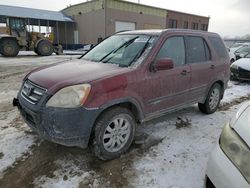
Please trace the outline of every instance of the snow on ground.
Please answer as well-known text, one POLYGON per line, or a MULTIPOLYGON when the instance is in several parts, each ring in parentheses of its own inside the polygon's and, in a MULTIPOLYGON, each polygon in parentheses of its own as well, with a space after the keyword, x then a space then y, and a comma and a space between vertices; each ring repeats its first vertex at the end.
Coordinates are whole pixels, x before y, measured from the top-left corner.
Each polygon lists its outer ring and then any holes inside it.
POLYGON ((60 167, 60 169, 55 171, 53 174, 55 177, 51 178, 44 176, 39 177, 34 180, 34 184, 36 187, 49 188, 64 188, 62 187, 69 188, 73 188, 78 187, 80 183, 83 185, 87 186, 92 185, 92 187, 96 188, 100 186, 99 182, 96 178, 95 179, 96 175, 94 171, 86 172, 82 172, 82 170, 71 161, 58 160, 57 162, 56 160, 56 165, 60 167))
POLYGON ((30 152, 30 148, 34 143, 36 139, 36 135, 28 134, 30 130, 28 126, 20 119, 20 114, 16 108, 12 107, 12 101, 14 97, 16 97, 22 81, 22 75, 27 74, 30 70, 43 65, 69 60, 72 57, 68 56, 62 56, 40 57, 36 55, 32 52, 20 52, 20 56, 13 58, 0 58, 0 89, 1 87, 0 94, 0 178, 2 177, 4 172, 7 168, 12 166, 17 160, 24 160, 24 154, 30 152))
POLYGON ((147 133, 156 137, 165 137, 161 143, 154 147, 141 158, 134 162, 134 168, 136 169, 138 176, 130 183, 136 187, 172 187, 195 188, 201 188, 204 184, 206 165, 210 152, 215 145, 221 132, 222 128, 225 124, 235 112, 238 106, 226 112, 219 112, 209 115, 205 115, 198 112, 198 109, 193 107, 186 111, 176 113, 169 116, 168 120, 155 124, 150 124, 143 127, 147 133), (176 129, 175 123, 178 116, 183 118, 188 118, 191 122, 191 126, 187 128, 176 129))
MULTIPOLYGON (((136 176, 129 179, 129 187, 134 187, 181 188, 199 188, 204 186, 206 165, 209 155, 216 143, 223 127, 241 105, 238 105, 225 112, 221 111, 210 115, 205 115, 199 112, 197 107, 193 106, 184 110, 168 115, 158 122, 147 123, 138 129, 143 132, 156 138, 164 138, 157 146, 152 147, 142 156, 135 158, 133 165, 133 167, 136 173, 136 176), (191 121, 191 126, 186 128, 176 129, 176 117, 187 118, 191 121)), ((81 174, 73 177, 69 180, 65 181, 61 178, 63 173, 56 172, 54 178, 45 178, 44 176, 40 178, 40 182, 43 180, 42 187, 72 187, 77 187, 78 183, 83 180, 87 172, 82 171, 81 174)), ((237 98, 250 94, 250 85, 246 84, 240 85, 235 85, 230 82, 228 89, 225 94, 225 98, 223 102, 229 102, 237 98)), ((36 185, 40 184, 36 181, 36 185)))
POLYGON ((227 103, 231 101, 236 98, 239 98, 243 96, 250 95, 250 89, 249 82, 238 83, 237 81, 231 81, 228 83, 228 87, 226 91, 225 92, 223 100, 220 102, 225 103, 227 103))
MULTIPOLYGON (((1 147, 0 152, 2 155, 0 158, 0 177, 2 177, 3 173, 6 169, 14 164, 16 160, 22 157, 25 153, 29 151, 30 147, 33 145, 34 141, 34 136, 28 135, 24 132, 17 129, 13 127, 6 129, 1 129, 0 132, 0 139, 1 147)), ((4 125, 6 124, 2 124, 0 125, 4 125)))
MULTIPOLYGON (((142 154, 133 156, 132 169, 128 169, 136 172, 134 176, 127 176, 128 187, 145 187, 198 188, 203 187, 207 160, 211 151, 217 142, 223 126, 230 119, 241 105, 231 107, 228 111, 219 111, 210 115, 205 115, 199 112, 197 106, 192 106, 181 111, 176 112, 157 119, 140 126, 138 130, 152 137, 163 139, 156 145, 151 147, 142 154), (176 122, 178 117, 190 120, 190 127, 176 129, 176 122)), ((0 58, 0 67, 1 77, 0 88, 4 88, 0 93, 0 182, 5 169, 14 165, 17 160, 21 159, 25 160, 25 153, 31 154, 31 149, 38 137, 28 133, 30 129, 23 122, 20 118, 19 112, 11 106, 12 99, 16 94, 20 87, 21 79, 21 75, 15 74, 19 71, 26 73, 34 66, 35 67, 61 61, 69 60, 73 56, 63 56, 39 57, 34 54, 23 52, 20 57, 14 58, 0 58), (16 70, 15 66, 23 69, 21 70, 16 70)), ((53 173, 52 177, 44 175, 35 178, 34 182, 34 186, 39 187, 78 187, 79 183, 83 187, 106 187, 100 182, 101 177, 92 169, 81 169, 72 161, 76 156, 72 156, 71 160, 63 159, 56 161, 57 168, 53 173)), ((225 93, 222 103, 228 103, 236 99, 250 94, 250 83, 229 82, 229 86, 225 93)), ((87 160, 85 155, 81 155, 82 160, 87 160)), ((125 171, 123 175, 129 173, 125 171)))

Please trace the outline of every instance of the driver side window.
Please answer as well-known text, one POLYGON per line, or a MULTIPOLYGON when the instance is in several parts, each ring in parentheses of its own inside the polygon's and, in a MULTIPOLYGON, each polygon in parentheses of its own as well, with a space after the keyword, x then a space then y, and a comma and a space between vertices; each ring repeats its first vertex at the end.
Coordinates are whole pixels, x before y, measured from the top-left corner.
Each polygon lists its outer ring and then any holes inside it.
POLYGON ((174 64, 175 67, 180 66, 186 65, 185 64, 185 51, 184 38, 180 36, 175 36, 177 37, 172 37, 167 39, 161 48, 156 58, 156 60, 166 58, 170 58, 173 60, 174 64))

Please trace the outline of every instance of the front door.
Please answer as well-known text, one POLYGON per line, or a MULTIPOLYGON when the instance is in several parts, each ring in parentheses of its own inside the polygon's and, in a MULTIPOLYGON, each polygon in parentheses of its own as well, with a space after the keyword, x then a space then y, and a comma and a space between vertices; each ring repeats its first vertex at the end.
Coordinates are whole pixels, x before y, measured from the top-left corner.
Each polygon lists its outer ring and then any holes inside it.
POLYGON ((184 40, 184 36, 171 36, 166 39, 163 44, 155 58, 154 63, 156 63, 158 59, 167 58, 171 58, 174 63, 174 68, 169 70, 164 70, 153 72, 148 71, 147 80, 146 78, 145 87, 150 88, 151 91, 148 91, 152 94, 147 96, 147 93, 142 94, 146 96, 144 96, 146 107, 146 112, 147 116, 153 116, 165 112, 169 111, 181 106, 186 103, 187 96, 189 91, 190 78, 190 66, 186 62, 186 57, 184 40))

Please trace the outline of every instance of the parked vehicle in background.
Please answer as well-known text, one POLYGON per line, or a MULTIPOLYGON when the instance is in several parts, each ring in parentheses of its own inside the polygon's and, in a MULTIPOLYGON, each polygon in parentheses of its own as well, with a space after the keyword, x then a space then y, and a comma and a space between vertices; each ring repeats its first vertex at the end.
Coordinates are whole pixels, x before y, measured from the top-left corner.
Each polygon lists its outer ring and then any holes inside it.
POLYGON ((236 59, 237 60, 244 57, 248 54, 250 53, 250 46, 244 46, 246 47, 241 47, 241 48, 235 51, 235 55, 236 59))
POLYGON ((231 63, 233 63, 236 59, 234 52, 231 51, 230 48, 227 48, 229 54, 230 62, 231 63))
POLYGON ((117 157, 128 150, 133 140, 137 123, 147 121, 172 111, 184 108, 197 102, 201 112, 208 114, 215 112, 222 98, 230 76, 229 65, 229 56, 222 40, 218 34, 208 32, 172 29, 167 30, 149 30, 121 32, 108 38, 93 48, 79 59, 34 70, 25 77, 22 87, 13 103, 18 107, 26 123, 43 138, 68 146, 78 146, 84 148, 89 146, 100 159, 107 160, 117 157))
POLYGON ((230 71, 231 69, 231 79, 244 80, 250 80, 250 54, 247 54, 245 57, 238 60, 231 64, 230 71))
POLYGON ((49 56, 54 52, 59 55, 63 53, 63 49, 61 45, 53 45, 52 32, 50 36, 51 37, 45 37, 44 34, 37 32, 28 32, 26 28, 26 22, 24 18, 7 18, 7 23, 6 21, 7 26, 5 27, 1 27, 0 34, 0 54, 6 57, 13 57, 17 56, 20 50, 30 51, 34 51, 37 54, 41 56, 49 56))
POLYGON ((250 170, 249 166, 250 162, 250 108, 250 102, 243 105, 229 123, 225 125, 221 134, 219 141, 216 146, 208 162, 206 173, 207 177, 206 187, 209 188, 215 187, 220 188, 227 188, 231 187, 238 188, 250 188, 250 170))
POLYGON ((242 47, 250 46, 250 43, 246 42, 242 43, 236 42, 238 43, 234 43, 229 49, 230 49, 230 52, 234 53, 234 52, 242 47))
POLYGON ((244 47, 250 46, 250 43, 240 43, 236 42, 238 43, 233 44, 229 49, 230 62, 233 63, 236 59, 235 55, 235 51, 236 51, 241 48, 244 47))

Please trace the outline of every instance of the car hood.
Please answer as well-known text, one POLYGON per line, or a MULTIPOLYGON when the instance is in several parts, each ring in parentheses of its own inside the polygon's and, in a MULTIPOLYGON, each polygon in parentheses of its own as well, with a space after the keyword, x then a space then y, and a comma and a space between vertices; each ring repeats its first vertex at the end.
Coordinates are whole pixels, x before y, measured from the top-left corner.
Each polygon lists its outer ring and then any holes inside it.
POLYGON ((239 67, 244 68, 242 69, 249 70, 250 72, 250 58, 242 58, 240 59, 233 63, 233 64, 238 66, 239 67))
POLYGON ((48 89, 51 92, 66 86, 71 85, 83 83, 90 83, 90 82, 98 79, 120 74, 126 72, 130 70, 129 68, 122 68, 116 65, 112 64, 108 64, 91 62, 79 59, 75 60, 56 64, 42 68, 37 69, 31 72, 27 77, 29 80, 38 85, 48 89))
POLYGON ((243 105, 242 106, 237 113, 236 116, 238 116, 232 124, 233 124, 232 127, 245 142, 250 146, 250 102, 248 102, 243 105))

